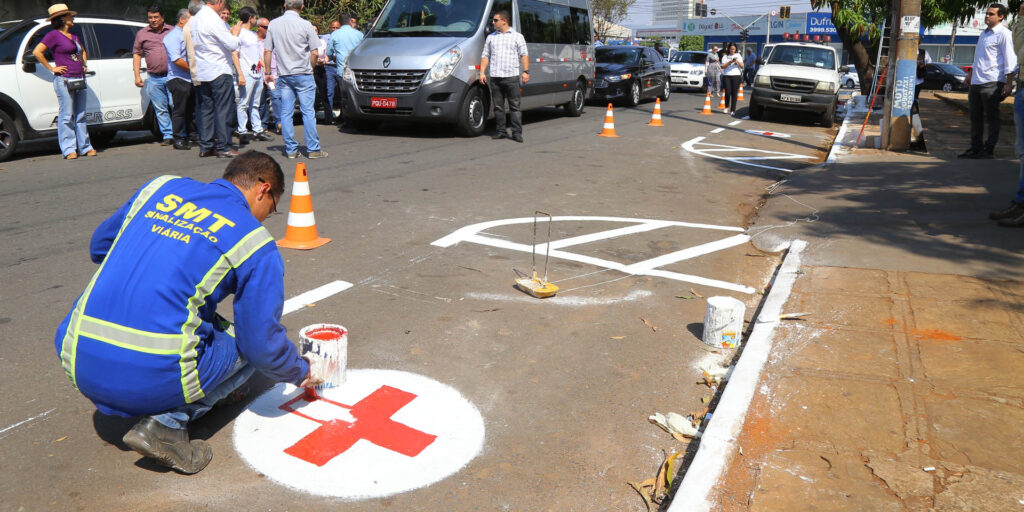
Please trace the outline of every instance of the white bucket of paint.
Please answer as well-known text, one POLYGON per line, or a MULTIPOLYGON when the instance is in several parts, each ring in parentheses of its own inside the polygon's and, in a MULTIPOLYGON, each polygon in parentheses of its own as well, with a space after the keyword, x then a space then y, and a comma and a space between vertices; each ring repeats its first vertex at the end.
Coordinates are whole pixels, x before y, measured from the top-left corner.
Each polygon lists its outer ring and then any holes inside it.
POLYGON ((718 348, 736 348, 739 344, 741 339, 745 306, 740 300, 731 297, 717 296, 708 299, 704 321, 703 340, 706 344, 718 348))
POLYGON ((347 336, 348 332, 342 325, 328 324, 313 324, 300 330, 301 344, 300 348, 303 355, 310 353, 319 355, 321 367, 316 370, 319 375, 324 375, 325 383, 315 388, 319 390, 327 388, 341 387, 345 381, 345 372, 347 364, 347 336))

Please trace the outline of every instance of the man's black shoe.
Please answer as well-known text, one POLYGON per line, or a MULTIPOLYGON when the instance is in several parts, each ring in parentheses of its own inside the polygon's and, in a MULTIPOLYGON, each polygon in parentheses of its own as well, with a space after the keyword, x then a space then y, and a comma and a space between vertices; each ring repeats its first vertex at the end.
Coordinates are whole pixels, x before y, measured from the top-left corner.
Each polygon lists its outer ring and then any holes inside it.
POLYGON ((960 154, 957 158, 966 159, 977 159, 983 152, 976 150, 972 148, 960 154))
POLYGON ((525 142, 524 141, 523 136, 520 134, 513 134, 511 138, 516 142, 521 143, 525 142))
POLYGON ((179 150, 190 150, 191 146, 187 140, 188 139, 175 139, 173 145, 174 149, 179 150))
POLYGON ((212 150, 205 151, 201 151, 199 155, 201 157, 212 157, 217 156, 217 154, 216 150, 210 149, 212 150))
POLYGON ((508 134, 501 132, 500 132, 493 135, 492 134, 492 139, 496 140, 508 138, 508 134))
POLYGON ((170 138, 166 138, 161 141, 160 145, 163 146, 170 146, 174 143, 174 139, 170 138))
POLYGON ((1019 203, 1012 201, 1010 206, 1003 209, 990 212, 988 217, 992 220, 997 220, 1014 217, 1024 212, 1024 207, 1019 203))
POLYGON ((122 439, 125 444, 135 451, 183 474, 195 474, 204 469, 213 458, 212 449, 206 442, 198 440, 190 440, 187 430, 170 428, 165 426, 150 416, 141 420, 126 433, 122 439))
POLYGON ((1022 210, 1014 216, 1000 219, 997 224, 1003 227, 1024 227, 1024 210, 1022 210))

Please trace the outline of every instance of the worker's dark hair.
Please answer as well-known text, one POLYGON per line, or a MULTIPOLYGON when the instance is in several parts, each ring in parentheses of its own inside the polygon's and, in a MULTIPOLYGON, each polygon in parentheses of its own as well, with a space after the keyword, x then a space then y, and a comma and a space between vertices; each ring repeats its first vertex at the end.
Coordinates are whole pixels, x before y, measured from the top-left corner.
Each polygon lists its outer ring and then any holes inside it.
POLYGON ((266 153, 251 150, 241 154, 230 162, 225 170, 223 178, 244 190, 248 190, 259 183, 261 179, 271 185, 271 189, 275 196, 279 197, 283 194, 285 181, 283 172, 276 160, 266 153))
POLYGON ((246 6, 241 8, 238 12, 238 17, 240 22, 245 23, 249 22, 253 18, 258 18, 257 11, 253 8, 249 6, 246 6))
POLYGON ((155 4, 149 6, 146 10, 147 14, 156 13, 160 13, 162 16, 162 11, 160 6, 155 4))
POLYGON ((339 22, 343 27, 350 24, 351 23, 352 15, 349 13, 341 13, 339 16, 338 20, 339 22))
POLYGON ((505 10, 500 10, 494 13, 498 16, 503 20, 509 23, 511 22, 509 12, 505 10))
POLYGON ((1005 18, 1008 12, 1006 5, 999 3, 993 3, 988 6, 988 8, 993 8, 997 9, 997 15, 1002 18, 1005 18))

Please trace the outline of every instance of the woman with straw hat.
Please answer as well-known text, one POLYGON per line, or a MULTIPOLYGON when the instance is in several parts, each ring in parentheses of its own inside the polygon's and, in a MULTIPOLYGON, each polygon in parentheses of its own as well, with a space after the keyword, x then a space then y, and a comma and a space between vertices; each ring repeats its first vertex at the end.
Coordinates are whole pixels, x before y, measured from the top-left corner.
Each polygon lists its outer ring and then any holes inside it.
POLYGON ((91 144, 86 125, 85 115, 87 96, 85 79, 87 56, 82 42, 78 36, 70 31, 74 24, 74 17, 77 13, 70 10, 66 4, 55 4, 48 8, 48 18, 53 28, 32 51, 38 62, 54 75, 53 84, 58 100, 59 108, 57 128, 60 147, 65 159, 77 159, 79 155, 93 156, 97 153, 91 144), (49 63, 44 54, 48 49, 52 53, 54 65, 49 63))

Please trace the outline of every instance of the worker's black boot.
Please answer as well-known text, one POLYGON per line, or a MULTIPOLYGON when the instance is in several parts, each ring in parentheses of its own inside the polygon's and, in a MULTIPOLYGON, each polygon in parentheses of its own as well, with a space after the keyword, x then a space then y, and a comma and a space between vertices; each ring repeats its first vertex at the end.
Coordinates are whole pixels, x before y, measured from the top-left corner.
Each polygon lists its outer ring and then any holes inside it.
POLYGON ((152 417, 145 417, 123 436, 123 442, 137 452, 177 471, 186 474, 194 474, 204 469, 212 459, 212 449, 206 442, 199 440, 189 440, 188 430, 171 428, 165 426, 152 417))

